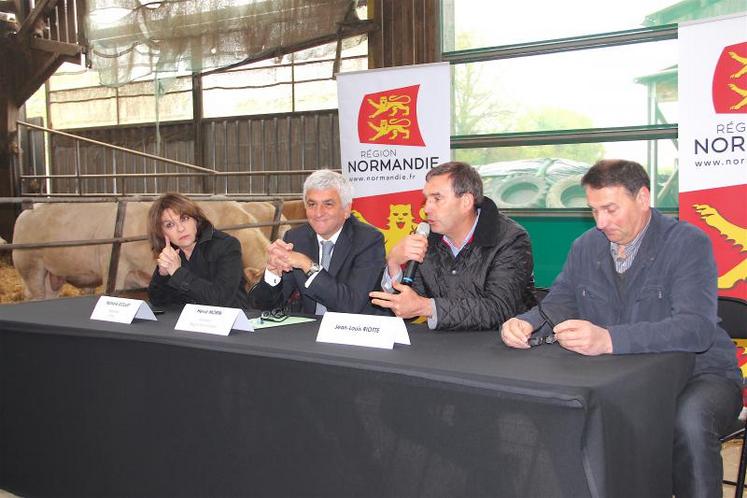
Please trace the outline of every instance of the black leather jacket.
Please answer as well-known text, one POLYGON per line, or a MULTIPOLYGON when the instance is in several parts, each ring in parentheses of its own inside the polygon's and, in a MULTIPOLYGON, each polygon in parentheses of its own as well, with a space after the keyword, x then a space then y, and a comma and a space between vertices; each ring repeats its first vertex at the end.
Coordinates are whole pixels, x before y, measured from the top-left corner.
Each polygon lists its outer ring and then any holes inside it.
POLYGON ((418 268, 413 287, 420 295, 435 299, 437 315, 437 330, 497 330, 504 321, 525 311, 535 304, 534 294, 533 261, 530 239, 526 231, 517 223, 500 213, 492 200, 485 196, 472 241, 465 246, 455 259, 441 234, 431 233, 428 239, 428 248, 425 260, 418 268))
POLYGON ((205 229, 199 234, 198 241, 189 260, 180 252, 182 266, 171 276, 162 276, 155 268, 148 290, 149 299, 153 305, 171 307, 180 306, 188 303, 239 308, 247 308, 248 304, 243 269, 240 241, 230 235, 210 227, 205 229))

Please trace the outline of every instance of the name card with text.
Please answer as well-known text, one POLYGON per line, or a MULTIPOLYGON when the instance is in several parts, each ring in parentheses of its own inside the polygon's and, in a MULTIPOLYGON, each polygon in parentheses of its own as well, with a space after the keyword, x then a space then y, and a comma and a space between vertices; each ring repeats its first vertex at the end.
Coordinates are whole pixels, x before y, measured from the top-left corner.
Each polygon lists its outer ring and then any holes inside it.
POLYGON ((175 326, 175 330, 204 333, 218 335, 228 336, 232 329, 247 331, 254 331, 253 327, 243 311, 238 308, 221 307, 202 305, 186 304, 183 309, 175 326))
POLYGON ((136 318, 156 321, 157 319, 147 303, 141 300, 106 296, 101 296, 97 302, 89 319, 130 324, 136 318))
POLYGON ((395 343, 410 345, 409 335, 404 322, 401 318, 370 315, 330 312, 328 311, 323 315, 316 341, 328 343, 370 347, 386 349, 393 349, 395 343))

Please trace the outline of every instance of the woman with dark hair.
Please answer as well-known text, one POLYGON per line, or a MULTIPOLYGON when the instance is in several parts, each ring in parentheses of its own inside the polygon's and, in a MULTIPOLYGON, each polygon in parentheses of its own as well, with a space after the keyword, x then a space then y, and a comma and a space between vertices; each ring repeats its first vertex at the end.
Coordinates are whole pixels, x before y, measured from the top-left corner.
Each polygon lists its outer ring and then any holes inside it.
POLYGON ((243 269, 240 243, 236 238, 215 229, 198 205, 187 197, 177 193, 166 193, 153 203, 148 214, 148 235, 152 250, 157 257, 157 265, 148 288, 149 299, 155 306, 171 306, 189 303, 229 307, 244 308, 248 306, 243 269))

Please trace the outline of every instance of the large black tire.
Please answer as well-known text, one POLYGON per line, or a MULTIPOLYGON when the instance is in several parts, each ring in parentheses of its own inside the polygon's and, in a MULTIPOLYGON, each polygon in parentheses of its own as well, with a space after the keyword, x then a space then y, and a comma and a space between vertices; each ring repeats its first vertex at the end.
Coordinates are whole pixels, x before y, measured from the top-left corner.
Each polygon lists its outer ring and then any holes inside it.
POLYGON ((546 198, 546 206, 549 208, 583 208, 587 207, 585 192, 580 182, 584 174, 580 174, 566 177, 556 182, 549 188, 546 198))
POLYGON ((517 175, 506 178, 493 192, 493 199, 499 208, 531 208, 543 206, 547 187, 545 181, 542 177, 531 175, 517 175))

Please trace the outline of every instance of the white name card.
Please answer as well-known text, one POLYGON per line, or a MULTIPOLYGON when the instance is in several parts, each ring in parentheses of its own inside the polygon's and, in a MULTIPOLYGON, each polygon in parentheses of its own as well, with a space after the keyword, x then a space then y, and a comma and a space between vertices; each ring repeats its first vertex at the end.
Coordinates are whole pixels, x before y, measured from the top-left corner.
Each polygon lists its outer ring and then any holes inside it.
POLYGON ((401 318, 381 316, 333 312, 328 311, 323 315, 316 340, 318 342, 379 348, 386 349, 393 349, 395 343, 410 345, 409 335, 404 322, 401 318))
POLYGON ((175 326, 175 330, 204 333, 218 335, 228 336, 232 329, 247 331, 254 331, 253 327, 243 311, 238 308, 232 308, 190 304, 186 304, 181 313, 175 326))
POLYGON ((131 324, 134 318, 136 318, 156 321, 157 319, 147 303, 141 300, 106 296, 101 296, 97 302, 89 319, 113 322, 131 324))

